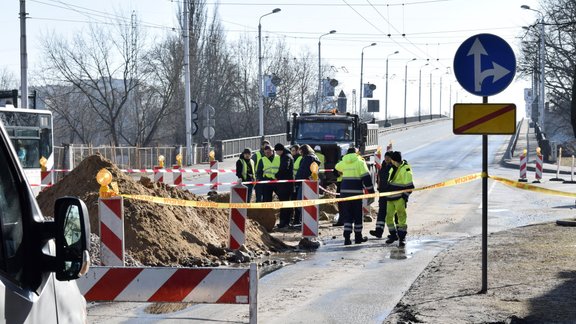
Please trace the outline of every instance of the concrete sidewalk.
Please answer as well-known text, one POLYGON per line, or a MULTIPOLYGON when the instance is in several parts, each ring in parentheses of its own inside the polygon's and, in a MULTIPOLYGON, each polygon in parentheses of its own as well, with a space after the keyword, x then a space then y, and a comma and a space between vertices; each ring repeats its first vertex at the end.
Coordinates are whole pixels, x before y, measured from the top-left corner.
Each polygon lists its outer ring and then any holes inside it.
MULTIPOLYGON (((527 152, 527 179, 535 179, 536 151, 538 144, 536 134, 533 128, 529 126, 529 120, 525 118, 520 123, 520 128, 514 146, 514 137, 512 137, 508 149, 501 162, 502 166, 519 170, 520 166, 520 156, 526 148, 527 152)), ((543 180, 547 180, 552 178, 556 178, 556 174, 559 169, 559 175, 564 175, 563 180, 571 180, 571 167, 566 166, 562 166, 558 169, 557 163, 543 163, 543 180)))

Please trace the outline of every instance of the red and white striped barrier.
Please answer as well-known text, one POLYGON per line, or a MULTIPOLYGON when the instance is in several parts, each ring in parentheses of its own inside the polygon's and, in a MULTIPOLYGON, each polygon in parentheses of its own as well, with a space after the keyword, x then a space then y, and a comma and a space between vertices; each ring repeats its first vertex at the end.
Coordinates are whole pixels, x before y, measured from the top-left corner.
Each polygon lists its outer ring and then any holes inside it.
POLYGON ((537 180, 533 181, 536 183, 540 183, 541 178, 542 180, 543 164, 543 155, 538 152, 537 151, 536 158, 535 178, 537 180))
POLYGON ((387 153, 388 152, 393 151, 393 146, 392 141, 390 141, 386 148, 387 153))
POLYGON ((154 167, 153 171, 154 175, 154 182, 161 183, 165 182, 164 181, 164 170, 166 170, 166 169, 158 167, 154 167))
POLYGON ((381 151, 379 148, 375 153, 375 165, 377 170, 380 170, 382 165, 382 156, 381 151))
MULTIPOLYGON (((218 191, 218 172, 211 172, 210 175, 210 181, 212 185, 210 188, 212 190, 218 191)), ((213 170, 217 170, 218 168, 218 162, 217 160, 214 160, 210 161, 210 169, 213 170)))
MULTIPOLYGON (((370 209, 368 203, 368 199, 362 199, 362 216, 364 217, 370 215, 370 209)), ((364 190, 364 194, 367 194, 368 192, 365 188, 364 190)))
MULTIPOLYGON (((234 173, 237 171, 234 169, 192 169, 188 168, 170 169, 161 168, 156 170, 167 173, 208 173, 208 174, 216 172, 217 173, 234 173)), ((154 173, 156 169, 120 169, 121 172, 126 173, 154 173)), ((53 169, 52 172, 56 172, 61 173, 71 172, 73 170, 67 169, 53 169)), ((334 169, 319 169, 319 173, 332 172, 334 169)))
POLYGON ((183 302, 221 304, 250 304, 250 323, 257 323, 257 306, 258 272, 256 264, 252 263, 249 269, 233 268, 172 268, 124 267, 120 268, 106 267, 91 267, 86 275, 76 280, 77 285, 87 301, 143 302, 183 302))
POLYGON ((102 264, 108 266, 124 266, 125 262, 124 252, 125 248, 124 243, 124 232, 123 199, 120 195, 116 197, 106 198, 99 198, 99 209, 98 210, 100 222, 101 258, 102 264))
POLYGON ((520 161, 519 178, 519 182, 526 182, 527 180, 527 158, 525 153, 524 153, 520 155, 520 161))
MULTIPOLYGON (((318 219, 319 209, 317 204, 312 206, 302 207, 301 215, 302 219, 302 236, 305 238, 314 238, 318 237, 319 229, 318 219)), ((318 181, 305 180, 302 184, 302 200, 307 200, 318 199, 319 193, 319 186, 318 181)))
MULTIPOLYGON (((245 234, 245 229, 247 217, 247 208, 230 208, 229 233, 229 248, 233 250, 239 249, 245 242, 246 237, 245 234)), ((248 188, 243 185, 239 184, 232 187, 230 197, 230 203, 246 203, 248 191, 248 188)))
POLYGON ((178 171, 181 169, 180 165, 173 165, 173 185, 178 186, 183 184, 183 180, 182 182, 183 177, 183 173, 178 171))
POLYGON ((53 175, 52 171, 41 171, 40 174, 41 178, 41 182, 40 186, 43 187, 48 187, 52 186, 53 182, 53 175))

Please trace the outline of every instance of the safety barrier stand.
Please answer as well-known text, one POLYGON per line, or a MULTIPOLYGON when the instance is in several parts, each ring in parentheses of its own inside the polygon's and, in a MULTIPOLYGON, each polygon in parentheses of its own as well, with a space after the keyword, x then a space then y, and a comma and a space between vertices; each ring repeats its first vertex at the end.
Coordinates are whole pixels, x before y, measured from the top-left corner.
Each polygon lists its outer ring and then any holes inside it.
POLYGON ((543 160, 543 156, 542 156, 540 147, 538 147, 536 151, 536 158, 535 177, 535 181, 534 179, 533 183, 540 183, 541 178, 542 180, 543 160))
POLYGON ((50 169, 50 171, 42 171, 40 172, 41 176, 41 191, 48 187, 52 186, 53 184, 53 173, 50 169))
POLYGON ((153 168, 154 176, 154 182, 160 183, 164 183, 164 175, 165 173, 163 167, 158 166, 154 166, 153 168))
POLYGON ((251 263, 249 268, 199 268, 141 267, 91 267, 87 274, 75 281, 87 301, 142 302, 176 302, 222 304, 249 304, 250 323, 257 323, 258 269, 256 263, 251 263))
MULTIPOLYGON (((368 204, 368 199, 362 199, 362 214, 363 218, 367 216, 370 216, 370 207, 368 204)), ((364 194, 367 194, 368 192, 365 188, 364 190, 364 194)))
POLYGON ((181 186, 183 182, 183 174, 181 171, 181 166, 179 165, 173 165, 173 173, 172 171, 173 179, 173 185, 177 186, 181 186))
POLYGON ((210 163, 210 168, 211 172, 210 173, 210 181, 211 185, 210 190, 212 190, 217 191, 218 189, 219 176, 218 167, 218 161, 214 159, 211 158, 210 163))
POLYGON ((388 152, 393 151, 393 146, 392 141, 390 141, 386 148, 387 153, 388 152))
POLYGON ((527 150, 525 149, 519 158, 520 158, 519 177, 519 182, 527 182, 527 158, 526 156, 527 150))
POLYGON ((379 146, 377 150, 375 153, 375 165, 377 170, 380 170, 382 165, 382 156, 381 149, 379 146))
MULTIPOLYGON (((301 213, 302 221, 302 236, 305 238, 317 238, 319 233, 319 229, 318 218, 319 210, 318 205, 314 205, 310 206, 302 207, 301 213)), ((319 195, 319 188, 318 181, 311 180, 307 180, 302 182, 302 200, 309 200, 318 199, 319 195)))
POLYGON ((125 257, 124 232, 123 199, 120 195, 108 198, 99 198, 98 205, 98 211, 100 222, 101 256, 102 264, 108 266, 125 266, 125 257))
MULTIPOLYGON (((245 229, 247 217, 247 208, 230 208, 229 231, 229 248, 233 250, 239 249, 245 242, 245 229)), ((246 203, 248 191, 247 187, 241 184, 237 184, 231 188, 230 203, 246 203)))
POLYGON ((571 166, 570 179, 569 181, 567 180, 563 182, 567 184, 572 184, 576 183, 576 181, 574 181, 574 170, 575 158, 573 154, 572 156, 572 161, 571 166))
POLYGON ((557 159, 556 163, 557 163, 556 177, 555 178, 551 178, 550 181, 564 181, 563 179, 559 177, 560 173, 560 167, 562 160, 562 149, 560 146, 557 159))

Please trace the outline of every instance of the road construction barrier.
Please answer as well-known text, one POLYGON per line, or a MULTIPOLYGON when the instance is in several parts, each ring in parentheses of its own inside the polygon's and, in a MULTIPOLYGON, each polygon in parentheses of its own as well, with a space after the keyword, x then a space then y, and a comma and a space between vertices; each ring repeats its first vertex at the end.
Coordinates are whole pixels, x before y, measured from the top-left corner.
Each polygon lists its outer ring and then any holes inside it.
MULTIPOLYGON (((362 199, 362 216, 365 217, 370 215, 370 207, 368 203, 368 200, 370 199, 362 199)), ((368 194, 368 192, 365 188, 364 190, 364 194, 368 194)))
POLYGON ((382 155, 380 147, 379 147, 375 153, 375 166, 377 170, 380 170, 382 165, 382 155))
POLYGON ((177 171, 181 168, 180 167, 179 165, 173 165, 173 174, 172 172, 173 179, 172 184, 175 186, 179 186, 183 184, 183 173, 177 171))
MULTIPOLYGON (((245 231, 247 216, 247 208, 230 208, 229 231, 229 248, 235 250, 239 249, 245 242, 245 231)), ((239 184, 232 187, 230 197, 230 203, 246 203, 248 191, 247 187, 241 184, 239 184)))
POLYGON ((540 183, 541 178, 542 180, 543 162, 543 156, 541 153, 540 148, 537 148, 536 159, 535 175, 535 179, 534 183, 540 183))
POLYGON ((564 181, 563 179, 559 177, 560 173, 560 166, 562 163, 562 150, 561 146, 558 150, 558 156, 556 161, 557 165, 556 176, 555 178, 551 178, 550 181, 564 181))
POLYGON ((100 223, 100 228, 99 228, 101 243, 101 260, 103 265, 110 266, 124 266, 125 262, 124 225, 123 209, 124 211, 123 198, 120 196, 116 196, 109 198, 99 198, 98 205, 98 211, 100 223))
MULTIPOLYGON (((301 211, 302 223, 302 236, 305 238, 314 238, 318 237, 319 232, 319 228, 318 219, 319 209, 318 205, 312 205, 308 206, 302 207, 301 211)), ((318 200, 319 194, 319 186, 318 181, 307 180, 302 183, 301 187, 302 193, 302 200, 318 200)))
POLYGON ((256 264, 252 262, 249 269, 235 268, 161 268, 139 267, 91 267, 86 275, 76 280, 77 285, 87 301, 142 302, 177 302, 223 304, 249 304, 250 323, 257 323, 257 308, 258 270, 256 264))
POLYGON ((164 181, 164 168, 156 167, 155 166, 153 170, 154 174, 154 182, 161 183, 165 182, 164 181))
POLYGON ((53 182, 53 173, 50 169, 50 171, 42 171, 40 172, 41 176, 41 182, 40 186, 43 187, 48 187, 52 186, 53 182))
MULTIPOLYGON (((212 185, 210 188, 212 190, 218 191, 218 174, 220 173, 214 171, 210 173, 210 181, 212 185)), ((210 169, 213 170, 217 170, 218 168, 218 161, 216 160, 211 160, 210 163, 210 169)))
POLYGON ((524 151, 520 156, 520 162, 519 177, 519 181, 522 182, 527 182, 527 161, 526 150, 524 150, 524 151))

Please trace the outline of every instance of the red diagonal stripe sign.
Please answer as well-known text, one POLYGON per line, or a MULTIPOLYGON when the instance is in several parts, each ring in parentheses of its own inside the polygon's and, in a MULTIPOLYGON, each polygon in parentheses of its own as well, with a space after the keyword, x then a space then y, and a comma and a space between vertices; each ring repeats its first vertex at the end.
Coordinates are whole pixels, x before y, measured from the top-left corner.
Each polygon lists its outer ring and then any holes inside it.
POLYGON ((513 104, 454 104, 453 129, 454 134, 480 134, 484 135, 491 134, 514 134, 516 130, 516 106, 513 104))

